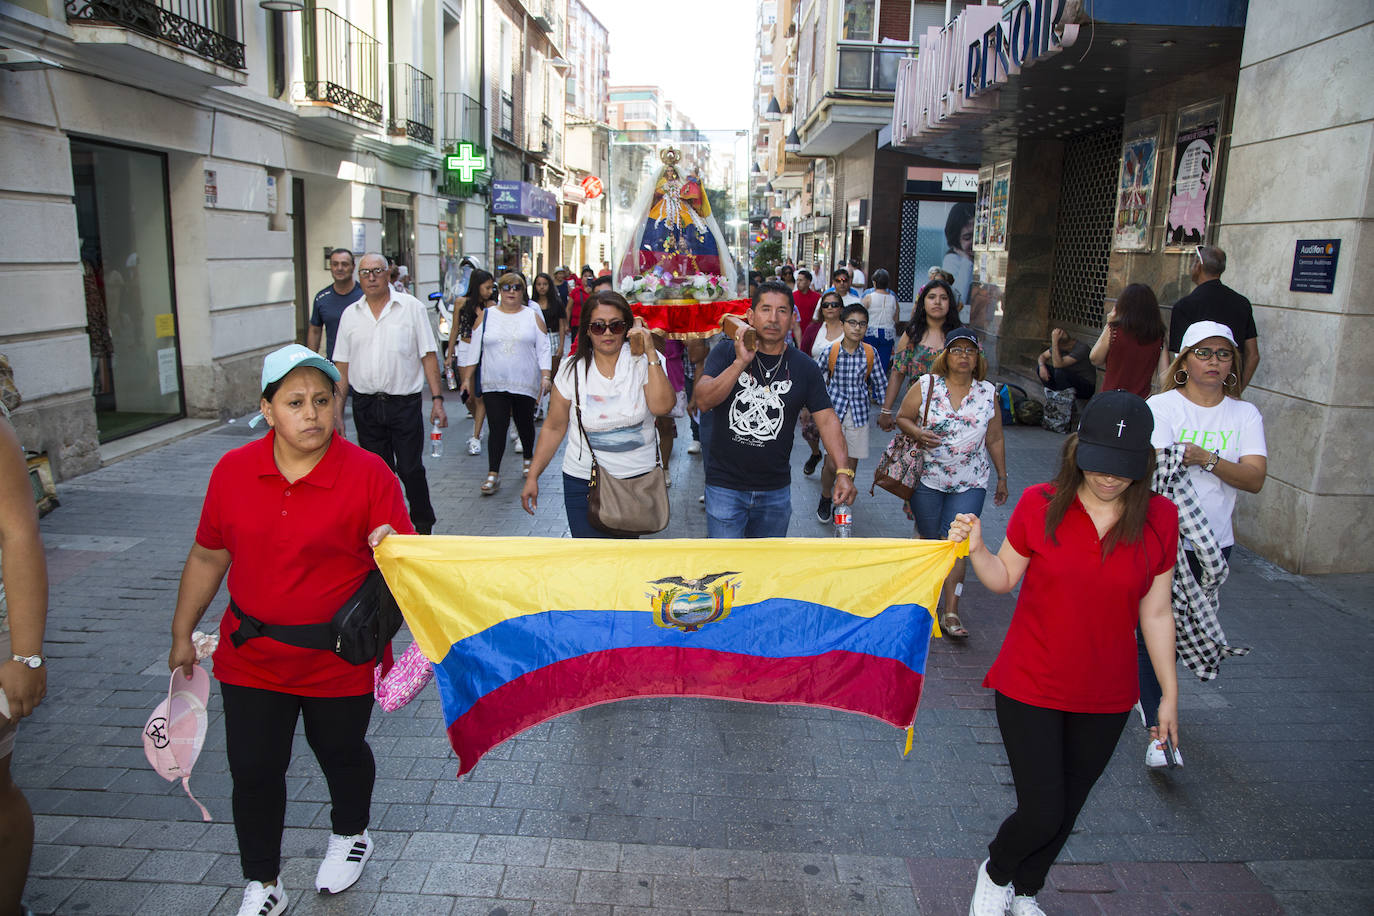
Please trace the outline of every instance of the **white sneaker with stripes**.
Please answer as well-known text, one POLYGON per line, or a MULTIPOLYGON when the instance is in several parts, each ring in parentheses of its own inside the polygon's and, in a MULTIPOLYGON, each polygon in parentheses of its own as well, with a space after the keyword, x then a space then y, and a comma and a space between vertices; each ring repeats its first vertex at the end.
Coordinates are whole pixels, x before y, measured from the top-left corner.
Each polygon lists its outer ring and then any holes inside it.
POLYGON ((267 886, 257 881, 250 882, 245 889, 237 916, 278 916, 286 911, 288 903, 288 897, 279 877, 274 885, 267 886))
POLYGON ((317 891, 324 893, 340 893, 356 882, 373 851, 374 845, 365 829, 362 834, 349 836, 331 835, 325 857, 317 871, 316 882, 317 891))

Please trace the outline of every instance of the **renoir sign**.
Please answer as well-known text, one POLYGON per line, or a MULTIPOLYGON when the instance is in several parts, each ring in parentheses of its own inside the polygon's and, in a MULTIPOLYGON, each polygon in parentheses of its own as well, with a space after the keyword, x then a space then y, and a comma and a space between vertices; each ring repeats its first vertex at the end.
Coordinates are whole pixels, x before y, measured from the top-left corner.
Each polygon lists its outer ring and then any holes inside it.
POLYGON ((988 89, 1004 83, 1023 68, 1076 42, 1078 26, 1062 24, 1068 0, 1021 0, 1005 8, 998 22, 967 47, 964 95, 971 99, 988 89))

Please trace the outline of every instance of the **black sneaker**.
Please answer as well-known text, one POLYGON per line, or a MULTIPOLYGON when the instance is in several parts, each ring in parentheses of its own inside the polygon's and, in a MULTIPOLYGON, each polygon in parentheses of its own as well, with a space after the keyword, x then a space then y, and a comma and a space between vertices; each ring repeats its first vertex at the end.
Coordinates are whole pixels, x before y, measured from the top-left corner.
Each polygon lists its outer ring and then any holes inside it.
POLYGON ((822 497, 819 502, 816 514, 818 521, 824 523, 830 523, 832 514, 833 506, 832 500, 827 497, 822 497))
POLYGON ((817 453, 810 456, 804 464, 803 469, 804 475, 810 476, 815 470, 822 458, 821 454, 817 453))

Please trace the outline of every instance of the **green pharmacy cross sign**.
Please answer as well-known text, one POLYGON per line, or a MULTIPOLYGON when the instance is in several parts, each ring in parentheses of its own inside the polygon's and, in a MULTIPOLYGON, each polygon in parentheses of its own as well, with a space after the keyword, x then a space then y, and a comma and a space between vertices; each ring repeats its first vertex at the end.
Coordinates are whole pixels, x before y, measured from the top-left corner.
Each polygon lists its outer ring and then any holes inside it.
POLYGON ((447 170, 451 172, 457 172, 459 180, 465 184, 473 183, 478 172, 487 171, 487 160, 484 154, 475 151, 474 145, 466 141, 459 144, 457 154, 446 155, 445 165, 447 170))

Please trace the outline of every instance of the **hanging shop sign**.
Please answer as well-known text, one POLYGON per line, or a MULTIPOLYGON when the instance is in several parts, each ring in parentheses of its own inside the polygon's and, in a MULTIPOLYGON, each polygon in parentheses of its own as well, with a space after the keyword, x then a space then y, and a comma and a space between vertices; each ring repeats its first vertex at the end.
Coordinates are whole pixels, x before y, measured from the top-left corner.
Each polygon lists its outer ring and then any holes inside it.
POLYGON ((948 193, 975 193, 977 189, 978 177, 976 172, 970 171, 949 172, 949 171, 942 172, 941 191, 948 193))
POLYGON ((523 181, 497 180, 492 183, 492 197, 491 210, 492 214, 517 216, 545 220, 557 220, 557 197, 551 192, 523 181))
POLYGON ((964 90, 967 97, 972 98, 987 90, 1004 84, 1022 69, 1055 54, 1076 41, 1079 26, 1061 22, 1068 0, 1020 0, 1004 7, 999 21, 985 31, 977 41, 967 46, 964 90))
POLYGON ((456 154, 445 155, 445 170, 456 173, 460 182, 470 185, 476 181, 478 175, 486 172, 488 167, 486 156, 480 148, 469 142, 459 142, 456 154))
POLYGON ((1219 99, 1180 109, 1178 114, 1172 178, 1167 213, 1165 245, 1168 250, 1191 252, 1195 246, 1205 243, 1213 197, 1212 188, 1218 164, 1218 144, 1224 101, 1219 99))
POLYGON ((1296 241, 1294 262, 1290 280, 1290 291, 1329 294, 1333 293, 1341 239, 1308 239, 1296 241))
POLYGON ((1126 126, 1124 130, 1117 191, 1116 210, 1113 233, 1113 249, 1119 251, 1150 251, 1150 234, 1159 145, 1160 117, 1152 117, 1126 126))
POLYGON ((588 175, 582 179, 581 186, 585 195, 587 200, 594 200, 601 196, 604 192, 604 187, 601 179, 596 176, 588 175))

